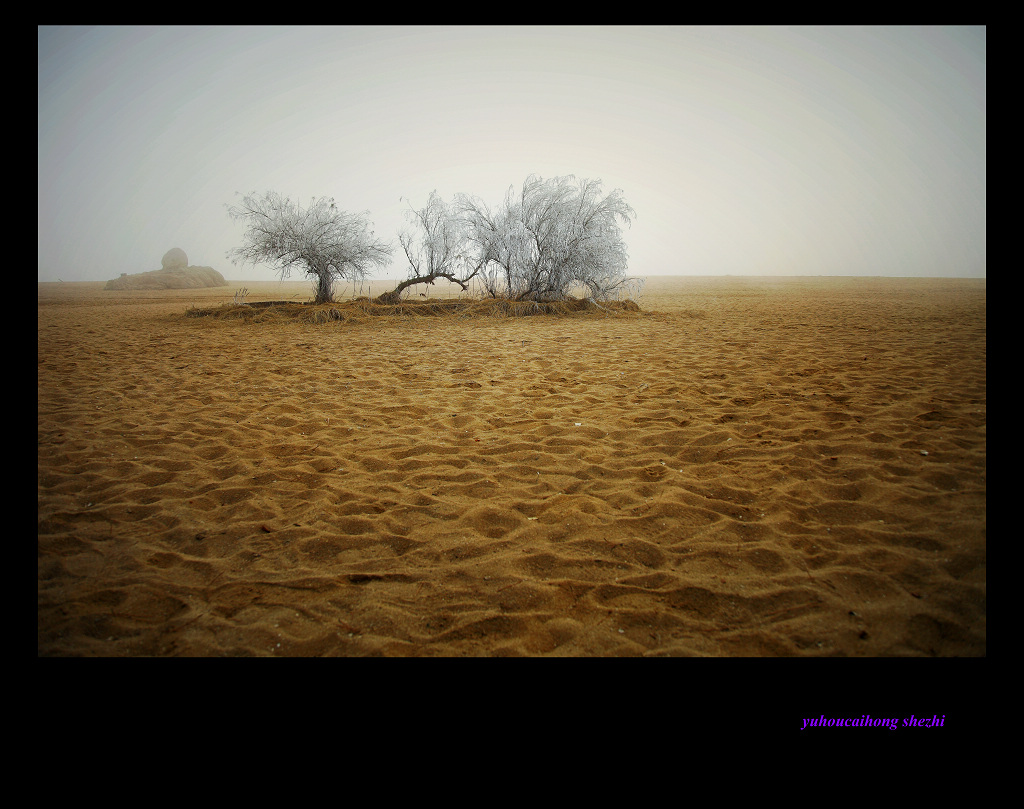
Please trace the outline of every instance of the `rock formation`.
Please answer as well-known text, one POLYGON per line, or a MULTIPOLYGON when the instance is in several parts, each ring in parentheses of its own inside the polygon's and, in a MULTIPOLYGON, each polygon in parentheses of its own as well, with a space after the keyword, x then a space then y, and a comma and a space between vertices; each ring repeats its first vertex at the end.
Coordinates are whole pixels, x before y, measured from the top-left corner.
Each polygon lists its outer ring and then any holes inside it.
POLYGON ((166 270, 174 268, 184 267, 188 267, 188 261, 186 253, 180 248, 174 247, 165 254, 161 260, 162 268, 166 270))
POLYGON ((227 286, 227 282, 220 273, 210 267, 190 266, 185 252, 180 248, 175 247, 168 251, 161 260, 162 269, 130 275, 122 273, 121 277, 107 281, 104 290, 135 290, 180 289, 227 286))

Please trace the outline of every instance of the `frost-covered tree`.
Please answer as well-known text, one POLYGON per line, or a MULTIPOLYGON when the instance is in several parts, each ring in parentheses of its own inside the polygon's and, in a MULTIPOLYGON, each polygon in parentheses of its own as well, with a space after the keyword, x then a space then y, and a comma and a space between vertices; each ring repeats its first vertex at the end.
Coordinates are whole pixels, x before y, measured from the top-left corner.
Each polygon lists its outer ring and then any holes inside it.
POLYGON ((314 199, 307 209, 271 190, 261 196, 254 192, 244 196, 239 204, 227 207, 231 218, 246 224, 243 246, 227 252, 233 264, 270 263, 283 279, 289 276, 293 268, 298 268, 313 280, 316 304, 333 301, 334 285, 337 280, 361 281, 368 278, 372 269, 387 264, 391 251, 390 245, 375 238, 366 212, 351 213, 338 209, 333 198, 314 199))
POLYGON ((484 261, 483 276, 486 289, 493 296, 507 296, 517 300, 552 301, 566 298, 574 287, 583 286, 593 298, 609 297, 626 282, 627 252, 621 236, 621 224, 629 225, 636 214, 617 189, 602 198, 600 180, 578 179, 570 175, 546 180, 531 174, 518 193, 511 187, 503 203, 494 213, 479 199, 461 195, 457 198, 458 213, 469 225, 469 239, 475 250, 475 259, 484 261))
POLYGON ((468 235, 468 222, 462 218, 433 191, 429 196, 426 206, 419 210, 411 209, 405 214, 413 228, 399 231, 399 240, 409 264, 408 278, 397 285, 395 289, 378 297, 377 301, 383 303, 397 303, 405 289, 416 284, 432 284, 439 278, 455 283, 465 291, 469 288, 469 283, 481 270, 486 261, 486 252, 472 261, 468 235))

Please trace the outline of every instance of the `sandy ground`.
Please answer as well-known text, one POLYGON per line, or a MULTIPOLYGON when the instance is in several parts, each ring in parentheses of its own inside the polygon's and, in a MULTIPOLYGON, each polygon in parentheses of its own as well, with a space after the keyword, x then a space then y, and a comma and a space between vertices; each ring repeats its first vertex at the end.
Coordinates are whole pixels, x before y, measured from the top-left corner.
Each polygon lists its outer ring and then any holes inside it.
POLYGON ((251 300, 308 299, 309 284, 233 282, 230 289, 106 293, 101 284, 38 284, 38 655, 45 656, 979 656, 986 655, 986 288, 984 280, 845 278, 676 278, 649 278, 638 315, 460 319, 432 318, 310 325, 185 318, 186 307, 218 305, 244 284, 251 300))

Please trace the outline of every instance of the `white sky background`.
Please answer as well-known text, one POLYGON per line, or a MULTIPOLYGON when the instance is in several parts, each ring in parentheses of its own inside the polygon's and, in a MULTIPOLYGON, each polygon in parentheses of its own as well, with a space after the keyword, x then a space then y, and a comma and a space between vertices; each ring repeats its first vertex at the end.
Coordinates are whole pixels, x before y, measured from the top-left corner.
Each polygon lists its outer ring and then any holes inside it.
POLYGON ((39 281, 98 281, 155 269, 168 248, 182 247, 193 265, 212 266, 229 279, 275 279, 270 268, 233 267, 224 252, 241 244, 243 226, 226 216, 237 192, 274 190, 306 204, 314 197, 333 197, 343 210, 369 210, 377 235, 395 242, 394 264, 379 277, 403 278, 406 270, 396 236, 409 202, 420 208, 434 188, 446 199, 465 191, 495 205, 530 174, 600 178, 606 192, 619 187, 638 216, 626 234, 630 275, 867 275, 985 277, 986 271, 986 35, 985 27, 314 27, 103 27, 38 29, 39 281))

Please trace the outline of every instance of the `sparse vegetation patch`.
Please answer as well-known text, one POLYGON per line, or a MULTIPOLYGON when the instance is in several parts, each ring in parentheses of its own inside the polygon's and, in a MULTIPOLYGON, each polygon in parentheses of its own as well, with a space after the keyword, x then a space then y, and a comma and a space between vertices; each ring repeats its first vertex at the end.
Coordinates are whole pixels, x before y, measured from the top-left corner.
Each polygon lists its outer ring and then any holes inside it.
POLYGON ((414 317, 448 317, 453 318, 553 316, 630 316, 641 312, 640 307, 632 300, 596 301, 590 298, 543 302, 487 298, 479 300, 461 298, 422 301, 405 300, 395 304, 381 303, 362 297, 346 302, 322 304, 287 301, 259 301, 243 304, 234 302, 214 307, 192 308, 185 312, 186 317, 210 317, 222 320, 240 320, 259 323, 296 321, 316 324, 334 321, 357 321, 375 317, 409 318, 414 317))

